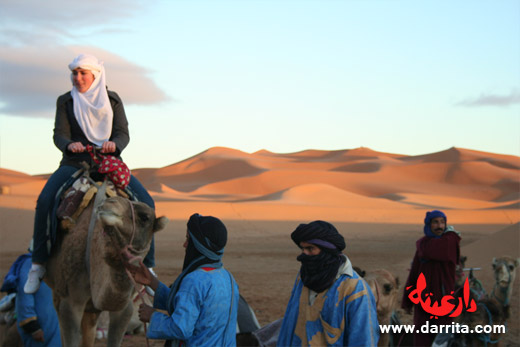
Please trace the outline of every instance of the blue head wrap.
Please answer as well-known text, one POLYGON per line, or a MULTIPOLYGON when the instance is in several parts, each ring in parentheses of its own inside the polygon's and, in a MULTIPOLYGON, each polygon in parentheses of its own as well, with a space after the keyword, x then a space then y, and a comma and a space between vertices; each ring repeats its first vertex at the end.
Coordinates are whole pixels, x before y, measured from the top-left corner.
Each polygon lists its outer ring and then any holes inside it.
POLYGON ((227 242, 227 230, 224 224, 217 218, 210 216, 202 216, 195 212, 190 218, 187 224, 189 239, 186 251, 183 267, 183 271, 172 285, 168 300, 168 309, 171 315, 174 309, 174 297, 179 288, 182 281, 185 276, 201 267, 221 268, 223 266, 222 261, 225 246, 227 242))
POLYGON ((443 217, 446 223, 447 223, 447 218, 445 214, 441 211, 437 210, 433 210, 426 213, 426 216, 424 220, 424 234, 429 237, 434 238, 439 238, 440 236, 435 235, 431 230, 431 220, 438 217, 443 217))

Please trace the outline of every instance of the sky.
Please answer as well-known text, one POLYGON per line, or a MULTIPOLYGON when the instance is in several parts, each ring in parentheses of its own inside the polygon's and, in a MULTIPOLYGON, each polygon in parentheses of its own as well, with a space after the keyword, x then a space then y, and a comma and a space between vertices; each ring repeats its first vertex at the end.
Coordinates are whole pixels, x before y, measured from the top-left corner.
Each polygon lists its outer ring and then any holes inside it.
POLYGON ((215 146, 229 147, 250 153, 263 149, 278 153, 289 153, 308 149, 337 150, 367 147, 377 151, 409 155, 421 155, 457 147, 495 153, 520 156, 520 2, 516 0, 342 0, 93 0, 78 2, 67 0, 0 0, 0 167, 33 175, 54 172, 62 155, 52 142, 56 98, 71 89, 69 64, 79 53, 91 53, 105 62, 108 89, 118 92, 124 103, 132 140, 121 156, 130 168, 160 168, 182 160, 215 146))

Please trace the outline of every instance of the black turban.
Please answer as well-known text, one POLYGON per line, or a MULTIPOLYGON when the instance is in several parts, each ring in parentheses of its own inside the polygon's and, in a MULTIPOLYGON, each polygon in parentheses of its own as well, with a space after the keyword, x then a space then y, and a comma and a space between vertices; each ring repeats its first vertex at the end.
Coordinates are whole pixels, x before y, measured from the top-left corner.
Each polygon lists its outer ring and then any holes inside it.
POLYGON ((306 242, 316 245, 323 251, 316 255, 308 255, 303 252, 296 259, 302 263, 300 270, 300 275, 304 285, 314 291, 320 293, 324 291, 334 283, 337 274, 340 267, 346 260, 340 252, 346 247, 344 239, 333 225, 327 222, 321 221, 315 221, 308 224, 300 224, 290 236, 299 248, 301 242, 306 242))
POLYGON ((190 236, 185 256, 183 269, 187 268, 195 259, 204 256, 204 260, 200 260, 196 263, 203 263, 201 262, 211 263, 218 262, 222 258, 223 250, 227 242, 227 230, 224 224, 217 218, 210 216, 202 216, 196 213, 191 216, 187 224, 188 232, 190 236))
POLYGON ((331 223, 319 220, 306 224, 301 224, 295 229, 291 235, 292 240, 300 247, 300 242, 306 242, 314 244, 326 251, 334 251, 341 252, 346 246, 345 241, 343 237, 331 223))
POLYGON ((195 212, 190 218, 187 224, 189 237, 184 260, 182 273, 178 276, 174 283, 170 286, 171 290, 168 299, 168 306, 171 310, 170 315, 173 311, 175 294, 178 290, 183 279, 188 274, 205 265, 211 267, 218 268, 222 268, 222 258, 227 240, 227 230, 224 224, 217 218, 210 216, 202 216, 195 212))

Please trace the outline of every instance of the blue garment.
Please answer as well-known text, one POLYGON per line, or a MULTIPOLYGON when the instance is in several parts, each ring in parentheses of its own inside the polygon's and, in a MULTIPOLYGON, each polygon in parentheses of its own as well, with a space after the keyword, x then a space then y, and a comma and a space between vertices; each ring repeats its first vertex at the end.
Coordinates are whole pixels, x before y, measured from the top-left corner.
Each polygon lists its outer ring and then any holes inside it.
POLYGON ((58 191, 71 177, 79 169, 72 166, 60 166, 48 179, 37 200, 34 221, 33 246, 33 262, 41 264, 46 263, 48 256, 51 242, 53 237, 49 234, 53 229, 51 222, 48 218, 50 212, 53 208, 57 208, 54 203, 55 197, 58 191))
POLYGON ((17 294, 15 307, 17 318, 17 327, 23 341, 25 347, 48 346, 57 347, 61 346, 61 340, 58 319, 53 303, 52 291, 43 281, 38 291, 33 294, 25 294, 23 288, 27 279, 27 276, 31 267, 31 258, 25 257, 20 270, 20 275, 17 287, 17 294), (26 333, 22 326, 37 320, 44 334, 44 343, 35 341, 30 334, 26 333))
POLYGON ((311 306, 309 302, 309 289, 303 285, 299 275, 296 280, 284 317, 277 343, 278 346, 300 346, 304 345, 317 346, 376 346, 379 339, 379 329, 374 297, 369 287, 363 279, 359 277, 357 273, 351 271, 351 275, 343 273, 328 290, 318 294, 311 306), (306 340, 302 344, 302 339, 306 340))
MULTIPOLYGON (((141 183, 136 177, 132 175, 127 189, 131 191, 135 199, 146 204, 155 210, 155 206, 154 201, 148 192, 141 183)), ((152 239, 149 250, 143 261, 144 265, 150 268, 155 266, 155 239, 153 236, 152 239)))
POLYGON ((175 295, 173 305, 167 305, 171 289, 161 282, 155 293, 154 302, 154 308, 168 311, 170 315, 158 312, 152 314, 146 337, 153 339, 177 340, 185 342, 186 346, 236 346, 236 330, 239 295, 238 286, 229 272, 223 268, 215 269, 202 267, 186 275, 182 281, 178 290, 175 295), (234 302, 231 307, 232 297, 234 302), (172 313, 172 306, 175 307, 172 313))
POLYGON ((0 287, 0 292, 12 293, 17 291, 18 284, 22 267, 24 263, 27 258, 31 259, 31 253, 27 253, 18 257, 15 261, 11 266, 8 272, 5 277, 1 289, 0 287))

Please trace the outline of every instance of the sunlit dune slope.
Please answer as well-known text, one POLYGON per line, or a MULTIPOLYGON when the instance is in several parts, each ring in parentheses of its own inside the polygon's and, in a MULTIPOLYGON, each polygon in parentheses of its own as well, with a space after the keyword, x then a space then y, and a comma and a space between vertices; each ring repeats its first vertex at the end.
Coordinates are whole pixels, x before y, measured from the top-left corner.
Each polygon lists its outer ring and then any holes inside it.
MULTIPOLYGON (((214 147, 180 162, 161 168, 135 169, 131 171, 151 193, 159 205, 169 202, 226 203, 239 204, 260 204, 264 210, 263 218, 269 219, 269 209, 314 207, 340 209, 358 209, 361 214, 370 209, 382 211, 401 210, 420 210, 437 208, 460 211, 467 219, 473 211, 480 211, 479 219, 486 218, 482 211, 486 211, 492 221, 502 218, 510 222, 518 222, 520 198, 520 157, 455 148, 427 155, 409 156, 374 151, 368 148, 335 151, 309 150, 292 153, 273 153, 266 150, 248 153, 228 148, 214 147)), ((0 186, 9 188, 3 190, 17 196, 37 195, 44 181, 41 177, 34 177, 7 170, 0 170, 0 186)), ((273 210, 273 215, 280 212, 273 210)))

